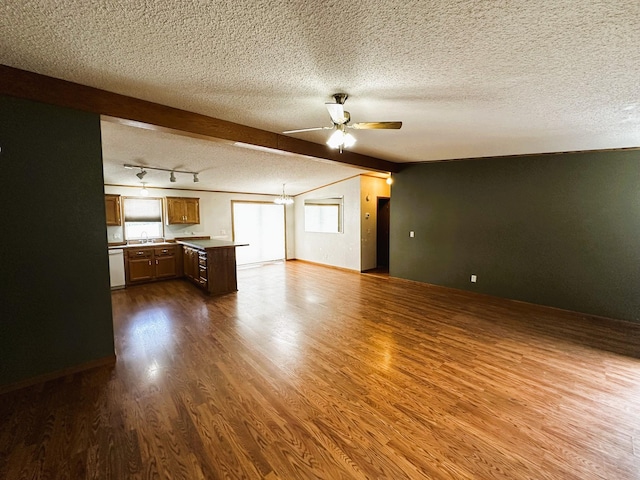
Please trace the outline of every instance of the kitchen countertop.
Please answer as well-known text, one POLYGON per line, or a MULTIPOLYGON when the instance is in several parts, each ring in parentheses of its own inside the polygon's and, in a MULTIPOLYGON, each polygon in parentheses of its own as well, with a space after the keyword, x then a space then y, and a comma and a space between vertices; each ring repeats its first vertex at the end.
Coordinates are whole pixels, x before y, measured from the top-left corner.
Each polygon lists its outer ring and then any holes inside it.
POLYGON ((158 247, 176 245, 178 244, 175 242, 147 242, 149 243, 133 244, 113 245, 109 245, 108 249, 122 249, 137 248, 158 247))
POLYGON ((211 239, 209 240, 181 240, 176 243, 188 246, 193 248, 207 250, 205 249, 231 247, 248 246, 249 244, 245 243, 241 243, 233 242, 222 240, 211 239))

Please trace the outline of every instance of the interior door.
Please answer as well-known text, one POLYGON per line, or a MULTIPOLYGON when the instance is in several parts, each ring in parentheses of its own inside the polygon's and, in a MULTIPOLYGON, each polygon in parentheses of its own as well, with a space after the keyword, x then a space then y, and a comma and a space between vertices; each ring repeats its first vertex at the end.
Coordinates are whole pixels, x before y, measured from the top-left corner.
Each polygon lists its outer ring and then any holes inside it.
POLYGON ((389 268, 389 251, 390 245, 389 241, 390 235, 390 198, 386 197, 378 197, 377 214, 377 268, 389 268))

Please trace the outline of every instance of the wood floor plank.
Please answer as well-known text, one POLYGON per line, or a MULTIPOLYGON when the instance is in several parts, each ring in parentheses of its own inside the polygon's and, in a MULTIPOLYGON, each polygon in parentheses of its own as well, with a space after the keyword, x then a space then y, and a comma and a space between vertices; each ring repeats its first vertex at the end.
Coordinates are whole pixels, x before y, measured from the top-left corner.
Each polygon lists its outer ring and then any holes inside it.
POLYGON ((185 281, 175 280, 138 286, 112 292, 117 363, 0 396, 0 478, 21 479, 308 479, 537 479, 623 480, 640 478, 640 326, 381 276, 365 275, 297 262, 238 270, 238 293, 216 297, 206 296, 185 281))

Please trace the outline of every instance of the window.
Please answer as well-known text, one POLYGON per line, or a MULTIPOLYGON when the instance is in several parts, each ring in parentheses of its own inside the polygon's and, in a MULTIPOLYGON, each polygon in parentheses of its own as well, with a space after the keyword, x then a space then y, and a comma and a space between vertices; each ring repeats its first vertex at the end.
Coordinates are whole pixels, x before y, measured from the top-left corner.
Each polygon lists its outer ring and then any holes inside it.
POLYGON ((162 198, 144 198, 124 197, 124 230, 125 240, 140 240, 158 238, 163 237, 162 208, 162 198))
POLYGON ((314 199, 305 200, 304 204, 305 232, 334 233, 338 233, 342 232, 342 219, 343 197, 334 197, 336 198, 314 199))
POLYGON ((271 202, 267 203, 232 201, 234 241, 249 244, 249 246, 244 246, 236 249, 236 256, 237 266, 285 259, 285 226, 284 205, 277 205, 271 202))

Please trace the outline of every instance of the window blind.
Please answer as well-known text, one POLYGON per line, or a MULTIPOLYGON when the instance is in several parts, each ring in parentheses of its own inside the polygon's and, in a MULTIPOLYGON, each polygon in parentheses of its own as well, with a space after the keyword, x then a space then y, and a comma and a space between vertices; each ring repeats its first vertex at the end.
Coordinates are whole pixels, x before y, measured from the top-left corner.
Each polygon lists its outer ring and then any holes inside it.
POLYGON ((150 199, 124 198, 124 218, 125 222, 162 222, 162 205, 160 199, 150 199))

